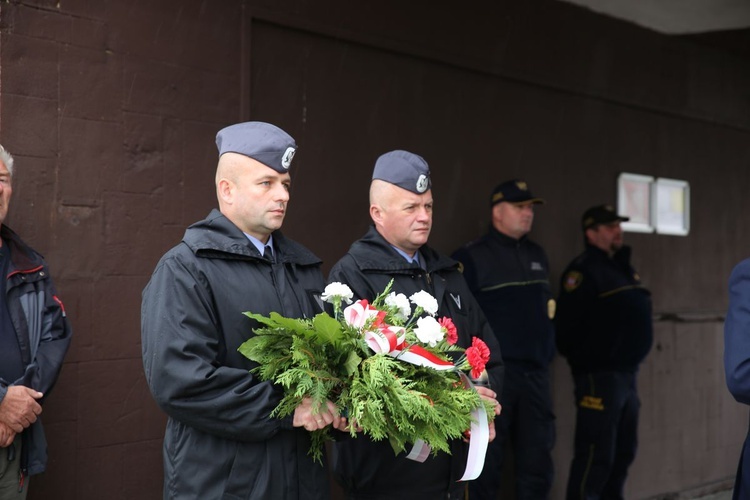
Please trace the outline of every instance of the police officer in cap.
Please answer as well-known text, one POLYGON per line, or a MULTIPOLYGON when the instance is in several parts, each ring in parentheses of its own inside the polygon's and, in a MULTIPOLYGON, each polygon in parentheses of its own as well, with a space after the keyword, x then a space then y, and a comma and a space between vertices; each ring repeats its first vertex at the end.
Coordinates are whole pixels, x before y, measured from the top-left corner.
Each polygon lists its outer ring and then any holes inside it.
POLYGON ((502 183, 495 188, 490 197, 491 225, 488 233, 455 252, 452 256, 463 264, 465 278, 487 318, 500 344, 505 365, 505 382, 500 401, 503 411, 496 421, 497 439, 489 445, 484 469, 480 477, 469 485, 471 500, 493 500, 497 498, 504 459, 504 447, 509 440, 514 454, 516 497, 520 500, 541 500, 548 498, 553 479, 553 465, 551 454, 555 439, 555 433, 548 367, 554 355, 554 329, 551 321, 555 308, 549 281, 549 267, 546 252, 528 237, 534 218, 534 207, 544 201, 533 196, 525 181, 514 179, 502 183))
POLYGON ((653 344, 651 294, 642 284, 639 276, 630 264, 630 247, 624 246, 621 223, 629 218, 618 215, 610 205, 599 205, 586 210, 582 219, 586 250, 570 263, 562 276, 556 321, 558 351, 567 358, 573 374, 577 412, 574 458, 571 465, 567 491, 567 499, 622 499, 628 468, 636 456, 638 416, 640 405, 636 384, 637 370, 653 344))
POLYGON ((280 233, 289 200, 290 168, 296 148, 293 138, 279 128, 264 122, 245 122, 222 129, 216 137, 219 157, 215 180, 219 209, 211 211, 207 218, 188 227, 182 241, 162 257, 142 295, 142 348, 146 378, 154 398, 169 417, 164 442, 164 498, 204 500, 222 498, 329 499, 329 486, 325 469, 309 458, 310 432, 331 425, 344 428, 332 402, 314 413, 310 398, 305 398, 293 415, 282 419, 269 417, 283 396, 282 390, 271 382, 262 382, 249 371, 256 365, 236 351, 258 324, 241 313, 246 310, 265 315, 275 311, 287 317, 311 317, 322 311, 314 297, 324 289, 319 259, 307 249, 280 233))
MULTIPOLYGON (((482 397, 494 403, 497 411, 496 391, 501 391, 503 371, 500 349, 481 310, 472 296, 459 270, 458 262, 438 253, 427 245, 432 223, 433 204, 429 167, 422 157, 403 150, 395 150, 380 156, 375 165, 370 191, 370 214, 373 224, 365 235, 353 244, 347 253, 332 269, 328 281, 346 283, 352 290, 355 297, 372 301, 393 280, 393 291, 408 296, 424 290, 437 299, 438 307, 437 317, 450 316, 457 327, 458 345, 469 348, 473 336, 482 338, 490 348, 491 356, 487 369, 493 389, 481 387, 477 389, 482 397)), ((465 470, 467 444, 458 439, 451 444, 452 454, 439 453, 421 462, 408 459, 406 452, 396 456, 387 440, 374 442, 364 434, 354 438, 340 437, 334 445, 334 473, 349 499, 388 500, 407 500, 463 499, 465 484, 457 481, 465 470)), ((490 429, 490 439, 494 438, 494 425, 490 429)))

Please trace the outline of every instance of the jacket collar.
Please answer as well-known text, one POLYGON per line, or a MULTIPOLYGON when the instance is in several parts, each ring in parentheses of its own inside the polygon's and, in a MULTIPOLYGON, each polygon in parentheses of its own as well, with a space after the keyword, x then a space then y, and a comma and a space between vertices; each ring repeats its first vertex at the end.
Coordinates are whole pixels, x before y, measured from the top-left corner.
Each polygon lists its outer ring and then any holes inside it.
POLYGON ((512 246, 514 247, 525 241, 527 239, 527 235, 522 236, 520 239, 516 239, 509 236, 497 230, 494 226, 490 225, 489 234, 490 238, 506 246, 512 246))
MULTIPOLYGON (((422 270, 417 263, 410 263, 399 254, 393 248, 376 229, 372 224, 367 233, 351 246, 349 253, 362 270, 386 272, 421 272, 422 270)), ((420 259, 424 262, 427 273, 445 269, 458 268, 458 262, 440 254, 426 244, 419 248, 420 259)))
POLYGON ((620 264, 629 265, 632 250, 630 246, 624 245, 611 257, 603 250, 587 242, 585 243, 586 253, 602 260, 610 260, 620 264))
POLYGON ((2 238, 3 244, 7 244, 10 250, 11 261, 11 265, 9 269, 9 274, 13 272, 28 272, 39 269, 44 263, 42 257, 30 247, 11 229, 3 223, 0 227, 0 237, 2 238))
MULTIPOLYGON (((209 258, 246 258, 261 259, 255 247, 238 227, 228 219, 219 210, 213 209, 206 219, 195 223, 188 227, 182 240, 197 256, 209 258)), ((277 253, 276 260, 280 263, 292 263, 300 265, 318 265, 322 262, 318 257, 305 247, 285 237, 279 230, 273 232, 274 245, 277 253)))

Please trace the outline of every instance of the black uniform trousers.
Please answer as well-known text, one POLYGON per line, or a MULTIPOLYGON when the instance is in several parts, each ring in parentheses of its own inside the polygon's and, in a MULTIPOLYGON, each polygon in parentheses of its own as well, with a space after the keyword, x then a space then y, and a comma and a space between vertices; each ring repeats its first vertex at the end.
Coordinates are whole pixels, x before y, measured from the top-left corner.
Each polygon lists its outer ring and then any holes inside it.
POLYGON ((567 490, 567 500, 620 500, 624 498, 624 487, 628 469, 636 456, 638 418, 640 403, 637 392, 635 373, 621 372, 600 372, 574 375, 577 416, 575 432, 575 453, 571 466, 567 490))
POLYGON ((521 500, 543 500, 548 498, 553 479, 553 465, 551 453, 555 440, 555 419, 552 409, 549 375, 549 371, 540 369, 531 370, 506 361, 504 385, 500 399, 502 410, 500 416, 495 419, 496 438, 488 447, 482 474, 475 480, 469 483, 469 500, 497 500, 500 486, 506 443, 510 442, 515 462, 515 471, 516 499, 521 500))

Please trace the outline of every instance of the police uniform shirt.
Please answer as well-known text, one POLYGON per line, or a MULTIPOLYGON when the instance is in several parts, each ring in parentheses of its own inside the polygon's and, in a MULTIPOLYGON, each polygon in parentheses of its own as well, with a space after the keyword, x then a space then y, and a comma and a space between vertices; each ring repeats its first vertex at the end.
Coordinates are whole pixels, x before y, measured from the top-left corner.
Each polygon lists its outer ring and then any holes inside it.
POLYGON ((243 232, 248 239, 258 251, 260 255, 265 257, 269 260, 274 261, 275 255, 273 248, 273 237, 274 236, 270 235, 267 243, 263 243, 258 239, 251 235, 243 232), (266 254, 270 251, 270 259, 266 254))

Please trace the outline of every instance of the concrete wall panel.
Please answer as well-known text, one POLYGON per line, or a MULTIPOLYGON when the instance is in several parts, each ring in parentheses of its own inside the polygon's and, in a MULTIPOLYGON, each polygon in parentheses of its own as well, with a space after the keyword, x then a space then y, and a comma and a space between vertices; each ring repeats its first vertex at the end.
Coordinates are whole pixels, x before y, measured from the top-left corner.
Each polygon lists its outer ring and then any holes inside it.
POLYGON ((65 117, 107 121, 119 121, 122 108, 122 74, 121 58, 99 47, 85 48, 70 45, 62 48, 60 56, 59 78, 60 82, 60 100, 64 105, 59 112, 65 117))
POLYGON ((12 62, 14 70, 14 78, 9 82, 4 90, 11 94, 46 99, 56 99, 58 95, 58 48, 56 42, 52 40, 21 36, 13 37, 7 37, 3 36, 1 46, 3 60, 12 62))

